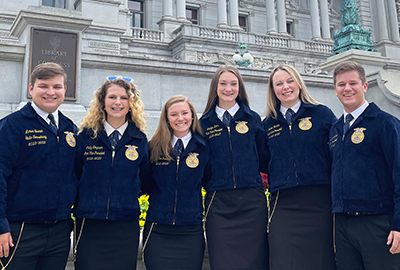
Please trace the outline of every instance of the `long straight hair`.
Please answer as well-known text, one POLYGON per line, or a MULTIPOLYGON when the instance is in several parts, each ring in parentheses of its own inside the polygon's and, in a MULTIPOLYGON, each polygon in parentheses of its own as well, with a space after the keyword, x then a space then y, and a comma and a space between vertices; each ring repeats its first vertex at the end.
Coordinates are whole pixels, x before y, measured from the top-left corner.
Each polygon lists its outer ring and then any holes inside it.
POLYGON ((171 160, 172 158, 170 154, 172 150, 171 142, 173 134, 173 130, 170 125, 168 119, 168 109, 174 104, 178 103, 183 102, 187 103, 191 111, 192 117, 192 123, 190 127, 192 134, 196 133, 203 136, 202 130, 195 111, 194 107, 190 101, 186 96, 180 95, 175 95, 168 99, 162 109, 158 127, 153 136, 149 144, 150 152, 150 161, 155 162, 162 157, 167 160, 171 160))
POLYGON ((292 65, 283 64, 274 68, 270 75, 268 84, 267 103, 267 107, 264 115, 268 118, 271 117, 275 119, 277 118, 277 112, 279 109, 280 101, 277 97, 274 90, 273 85, 273 77, 277 71, 284 71, 288 72, 291 77, 292 77, 299 88, 299 98, 303 103, 308 104, 312 104, 317 105, 321 103, 312 98, 308 92, 304 82, 299 73, 292 65))
POLYGON ((217 92, 219 79, 222 73, 226 72, 230 72, 234 74, 237 78, 239 83, 239 92, 236 101, 240 101, 246 105, 249 106, 249 101, 242 77, 239 71, 236 67, 228 65, 222 65, 224 66, 220 66, 214 74, 212 79, 210 85, 207 103, 205 108, 203 114, 205 114, 211 110, 218 101, 218 97, 217 92))

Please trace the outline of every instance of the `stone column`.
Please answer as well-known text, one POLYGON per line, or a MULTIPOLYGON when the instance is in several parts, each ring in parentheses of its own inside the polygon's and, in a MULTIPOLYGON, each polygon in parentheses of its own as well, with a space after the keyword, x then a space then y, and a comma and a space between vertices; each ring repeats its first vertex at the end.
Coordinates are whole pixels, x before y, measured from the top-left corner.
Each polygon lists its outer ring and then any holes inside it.
POLYGON ((320 32, 320 22, 319 17, 318 0, 310 0, 310 6, 311 20, 312 34, 312 38, 314 39, 319 38, 321 37, 320 32))
POLYGON ((177 8, 176 6, 177 12, 177 19, 180 21, 186 21, 186 0, 177 0, 177 8))
POLYGON ((322 36, 324 39, 328 39, 331 38, 330 33, 329 13, 328 10, 328 1, 326 0, 320 0, 320 9, 322 32, 322 36))
POLYGON ((278 25, 278 32, 281 33, 287 33, 286 20, 286 15, 285 0, 277 0, 277 7, 278 25))
POLYGON ((163 0, 163 18, 169 17, 167 18, 173 18, 172 5, 173 7, 172 2, 172 0, 163 0))
POLYGON ((396 5, 395 0, 388 0, 388 6, 389 20, 391 31, 391 40, 395 42, 400 42, 399 33, 398 21, 396 5))
POLYGON ((218 18, 218 27, 226 27, 227 25, 227 17, 226 4, 226 0, 217 0, 218 18))
POLYGON ((267 20, 267 33, 273 33, 277 32, 275 17, 275 9, 274 0, 266 0, 266 4, 267 20))
POLYGON ((380 41, 384 40, 388 40, 388 33, 387 28, 388 30, 387 22, 385 6, 384 0, 376 0, 376 3, 377 13, 379 16, 378 21, 379 35, 379 39, 380 41))
POLYGON ((238 0, 231 0, 229 1, 230 7, 230 23, 232 27, 236 28, 240 28, 239 23, 238 3, 238 0))

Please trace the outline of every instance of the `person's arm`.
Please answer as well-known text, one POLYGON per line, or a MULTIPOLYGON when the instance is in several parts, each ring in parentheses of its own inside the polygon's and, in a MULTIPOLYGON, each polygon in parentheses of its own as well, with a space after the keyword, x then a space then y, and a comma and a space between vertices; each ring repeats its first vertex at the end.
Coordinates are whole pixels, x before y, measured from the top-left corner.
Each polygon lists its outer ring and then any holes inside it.
POLYGON ((13 165, 16 164, 18 159, 22 142, 21 139, 23 135, 18 130, 13 124, 10 124, 11 120, 3 119, 0 124, 0 196, 0 257, 7 257, 9 254, 9 246, 13 247, 12 238, 10 233, 10 229, 6 214, 7 183, 7 179, 12 172, 13 165))
POLYGON ((149 149, 147 139, 144 145, 144 151, 145 155, 142 160, 139 166, 139 175, 141 183, 141 194, 150 194, 152 187, 153 187, 154 181, 151 176, 151 165, 149 159, 149 149))
POLYGON ((265 122, 264 121, 260 123, 259 127, 256 134, 256 138, 257 148, 259 160, 259 171, 265 174, 268 174, 268 167, 270 159, 270 152, 268 146, 268 141, 264 128, 265 122))
POLYGON ((393 198, 395 205, 394 213, 392 223, 392 229, 389 234, 387 240, 387 245, 392 245, 389 251, 393 254, 400 253, 400 122, 394 117, 387 120, 384 124, 383 129, 380 133, 381 142, 382 148, 384 152, 386 160, 392 173, 393 182, 394 186, 394 196, 393 198))

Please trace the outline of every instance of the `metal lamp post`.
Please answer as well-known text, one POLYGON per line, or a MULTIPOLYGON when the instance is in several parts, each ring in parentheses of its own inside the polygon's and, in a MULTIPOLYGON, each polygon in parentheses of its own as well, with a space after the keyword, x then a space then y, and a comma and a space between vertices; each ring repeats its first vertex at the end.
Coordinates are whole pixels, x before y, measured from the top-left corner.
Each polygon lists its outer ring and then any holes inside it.
POLYGON ((247 51, 247 44, 243 43, 241 43, 240 45, 239 43, 238 49, 233 57, 232 57, 236 64, 237 65, 240 67, 247 67, 251 65, 254 61, 254 57, 247 51))

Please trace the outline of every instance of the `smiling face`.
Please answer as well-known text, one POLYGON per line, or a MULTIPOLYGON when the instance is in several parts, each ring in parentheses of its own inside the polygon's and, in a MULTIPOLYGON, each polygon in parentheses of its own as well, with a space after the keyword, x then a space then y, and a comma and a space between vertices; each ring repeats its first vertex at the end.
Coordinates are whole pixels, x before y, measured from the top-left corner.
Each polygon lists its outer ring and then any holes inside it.
POLYGON ((107 90, 107 93, 105 97, 105 110, 107 114, 106 120, 115 128, 117 128, 123 124, 126 120, 126 116, 129 110, 129 97, 124 87, 115 84, 111 84, 107 90))
POLYGON ((273 76, 272 81, 273 89, 276 96, 280 101, 282 106, 289 108, 296 104, 299 100, 300 89, 296 82, 288 72, 284 70, 277 70, 273 76))
POLYGON ((363 83, 359 76, 358 72, 355 70, 350 70, 352 71, 347 71, 340 73, 336 76, 336 83, 334 87, 336 95, 339 99, 347 113, 351 113, 362 105, 365 101, 365 93, 367 92, 368 84, 367 82, 363 83))
POLYGON ((29 86, 29 92, 32 97, 33 102, 42 110, 48 113, 53 113, 61 105, 64 100, 66 90, 66 86, 64 84, 64 78, 61 74, 47 79, 36 79, 33 86, 31 83, 29 86))
POLYGON ((232 72, 226 71, 222 73, 221 74, 218 81, 217 95, 218 97, 218 106, 224 109, 228 109, 235 105, 237 96, 238 96, 239 90, 239 80, 232 72))
POLYGON ((169 124, 172 129, 173 133, 176 137, 181 138, 188 134, 191 126, 192 124, 192 113, 189 106, 186 102, 177 102, 179 103, 175 103, 168 108, 167 113, 167 118, 169 122, 169 124))

